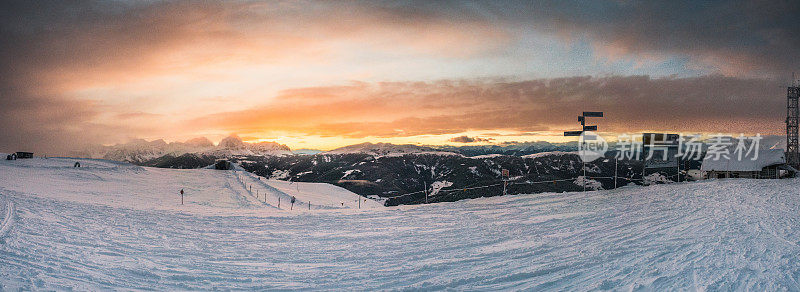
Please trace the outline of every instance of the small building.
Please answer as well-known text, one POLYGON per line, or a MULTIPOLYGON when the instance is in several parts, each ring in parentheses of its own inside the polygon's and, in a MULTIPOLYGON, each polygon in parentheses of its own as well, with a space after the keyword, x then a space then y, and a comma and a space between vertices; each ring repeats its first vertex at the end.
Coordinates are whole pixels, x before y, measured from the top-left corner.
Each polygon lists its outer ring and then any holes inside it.
POLYGON ((727 158, 721 155, 718 157, 711 155, 706 155, 702 163, 701 170, 705 179, 716 178, 745 178, 766 179, 770 178, 775 179, 785 177, 791 177, 795 175, 797 170, 786 164, 785 154, 782 149, 769 149, 765 150, 758 150, 758 155, 754 161, 752 155, 749 157, 744 157, 740 160, 737 155, 730 154, 727 158))
POLYGON ((31 152, 16 152, 16 158, 18 159, 22 159, 33 158, 33 153, 31 152))

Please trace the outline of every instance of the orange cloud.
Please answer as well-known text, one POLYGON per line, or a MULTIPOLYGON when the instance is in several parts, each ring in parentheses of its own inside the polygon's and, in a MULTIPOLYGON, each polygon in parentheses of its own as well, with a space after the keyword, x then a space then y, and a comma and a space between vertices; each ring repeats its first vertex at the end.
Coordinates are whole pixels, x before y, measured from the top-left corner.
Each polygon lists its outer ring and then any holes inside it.
POLYGON ((596 120, 601 130, 617 132, 651 130, 671 131, 720 132, 738 131, 771 134, 780 132, 782 122, 783 92, 777 84, 766 80, 711 76, 691 78, 668 78, 652 79, 646 76, 616 77, 601 78, 583 77, 532 80, 516 82, 470 81, 408 82, 368 84, 362 83, 346 86, 310 88, 287 90, 270 104, 242 111, 220 113, 194 119, 188 123, 197 128, 215 128, 226 131, 258 133, 283 131, 300 135, 335 136, 354 138, 454 134, 479 130, 506 130, 522 133, 529 132, 570 130, 576 127, 575 117, 583 110, 601 110, 606 112, 606 118, 596 120))

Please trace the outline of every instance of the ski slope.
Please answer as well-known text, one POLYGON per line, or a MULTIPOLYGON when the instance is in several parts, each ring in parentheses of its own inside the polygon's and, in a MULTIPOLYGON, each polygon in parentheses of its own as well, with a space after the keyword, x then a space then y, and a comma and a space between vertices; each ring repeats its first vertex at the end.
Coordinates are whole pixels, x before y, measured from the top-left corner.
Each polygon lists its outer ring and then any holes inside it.
POLYGON ((101 161, 88 161, 82 170, 71 170, 70 160, 49 159, 12 166, 4 160, 0 167, 0 290, 121 290, 145 288, 163 290, 255 289, 260 290, 330 289, 351 290, 609 290, 800 290, 800 180, 717 180, 577 193, 551 193, 485 198, 440 204, 364 209, 277 210, 250 198, 233 173, 228 178, 210 170, 159 170, 101 161), (173 183, 195 182, 184 206, 171 203, 176 193, 173 183), (103 192, 119 193, 122 198, 109 202, 103 192), (212 195, 213 190, 230 193, 212 195))
POLYGON ((52 158, 46 159, 37 158, 0 162, 0 170, 3 188, 12 191, 37 194, 38 196, 78 202, 89 202, 115 207, 133 208, 147 210, 172 210, 197 214, 227 214, 231 209, 241 214, 268 214, 278 210, 278 199, 282 199, 281 209, 308 210, 309 200, 312 210, 325 209, 358 208, 358 198, 362 199, 361 208, 380 208, 383 204, 359 196, 343 188, 328 184, 314 183, 293 183, 287 188, 288 182, 265 179, 243 171, 222 171, 210 169, 167 169, 142 167, 120 162, 92 159, 52 158), (292 196, 296 197, 297 202, 293 208, 289 202, 292 196), (180 189, 184 190, 184 205, 181 205, 180 189), (81 168, 73 167, 75 162, 80 162, 81 168))

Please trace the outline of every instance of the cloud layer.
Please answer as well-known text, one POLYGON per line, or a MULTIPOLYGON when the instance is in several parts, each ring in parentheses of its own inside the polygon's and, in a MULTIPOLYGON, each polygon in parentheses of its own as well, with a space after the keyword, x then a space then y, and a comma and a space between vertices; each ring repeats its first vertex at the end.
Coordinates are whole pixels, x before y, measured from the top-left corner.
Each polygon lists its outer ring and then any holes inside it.
POLYGON ((603 131, 635 131, 639 130, 781 132, 786 80, 800 66, 799 3, 795 1, 705 1, 699 2, 563 1, 345 1, 333 2, 277 1, 196 2, 179 0, 144 2, 106 1, 2 1, 0 11, 0 151, 28 150, 61 153, 90 144, 119 142, 138 137, 182 140, 196 136, 223 135, 234 132, 253 137, 268 137, 277 133, 359 139, 424 135, 458 135, 470 131, 548 132, 574 128, 575 115, 585 109, 607 111, 607 117, 597 122, 603 131), (558 71, 565 66, 599 68, 582 76, 557 78, 573 71, 558 71), (627 77, 607 62, 645 73, 627 77), (576 65, 574 55, 589 57, 576 65), (588 41, 588 49, 577 45, 588 41))
POLYGON ((474 137, 464 136, 458 136, 452 138, 448 140, 449 142, 462 143, 466 143, 485 142, 489 142, 493 139, 489 138, 474 137))
POLYGON ((649 130, 672 131, 721 132, 739 131, 748 132, 777 133, 781 130, 785 108, 784 89, 778 83, 764 80, 717 76, 707 76, 691 78, 652 78, 644 76, 587 77, 589 76, 509 82, 481 80, 366 84, 360 83, 344 86, 305 88, 284 91, 273 104, 240 111, 215 114, 193 120, 191 124, 201 128, 220 127, 227 130, 264 131, 288 130, 311 135, 356 137, 354 138, 412 136, 426 134, 453 134, 478 130, 505 130, 522 132, 567 130, 577 127, 576 116, 584 110, 606 111, 606 118, 596 120, 602 131, 619 132, 649 130))

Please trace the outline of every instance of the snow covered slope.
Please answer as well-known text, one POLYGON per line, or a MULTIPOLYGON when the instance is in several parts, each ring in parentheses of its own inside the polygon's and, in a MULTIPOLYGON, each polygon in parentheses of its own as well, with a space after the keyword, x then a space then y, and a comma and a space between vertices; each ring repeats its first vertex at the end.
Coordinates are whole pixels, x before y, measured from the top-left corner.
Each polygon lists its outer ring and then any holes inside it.
MULTIPOLYGON (((167 181, 151 186, 137 186, 156 171, 100 161, 87 163, 91 171, 67 169, 65 165, 12 166, 0 161, 0 222, 9 222, 0 234, 0 290, 122 290, 144 288, 159 290, 268 290, 293 289, 388 290, 592 290, 800 290, 800 180, 722 180, 616 189, 612 191, 505 196, 436 204, 360 210, 264 211, 254 200, 225 197, 207 204, 219 213, 187 213, 163 199, 176 193, 172 185, 189 179, 189 175, 203 177, 208 187, 218 182, 239 180, 203 175, 204 171, 170 172, 167 181), (98 202, 104 191, 124 192, 128 185, 138 197, 111 205, 98 202), (167 208, 143 208, 135 204, 161 198, 167 208), (64 178, 24 174, 31 171, 43 174, 50 170, 64 173, 64 178), (98 189, 98 194, 72 195, 79 189, 98 189), (127 173, 130 183, 122 176, 110 175, 111 171, 127 173)), ((195 196, 192 202, 200 207, 202 200, 195 196)))
MULTIPOLYGON (((278 210, 278 197, 283 199, 282 209, 290 209, 289 198, 295 196, 301 208, 307 210, 309 200, 313 209, 357 208, 359 196, 342 188, 328 184, 306 183, 294 183, 290 189, 285 187, 288 182, 260 180, 257 176, 243 171, 221 171, 210 169, 196 169, 188 170, 142 167, 120 162, 90 159, 56 158, 43 159, 37 158, 0 162, 0 190, 34 194, 38 196, 78 202, 89 202, 108 206, 152 210, 177 210, 183 212, 211 214, 232 212, 256 214, 278 210), (179 192, 182 188, 185 193, 183 206, 179 192), (73 168, 74 162, 80 162, 81 168, 73 168)), ((372 200, 361 201, 362 208, 383 207, 378 203, 372 200)))

